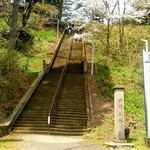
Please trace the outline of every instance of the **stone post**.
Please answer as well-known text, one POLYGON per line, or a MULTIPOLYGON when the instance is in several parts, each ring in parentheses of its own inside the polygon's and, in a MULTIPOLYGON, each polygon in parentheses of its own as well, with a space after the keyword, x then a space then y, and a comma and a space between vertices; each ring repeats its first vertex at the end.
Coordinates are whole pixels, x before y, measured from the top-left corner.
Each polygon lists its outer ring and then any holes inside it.
POLYGON ((113 86, 114 94, 114 103, 115 107, 114 105, 115 109, 115 130, 116 142, 119 143, 123 143, 127 142, 125 140, 125 134, 124 119, 124 87, 122 86, 115 86, 114 88, 113 86))

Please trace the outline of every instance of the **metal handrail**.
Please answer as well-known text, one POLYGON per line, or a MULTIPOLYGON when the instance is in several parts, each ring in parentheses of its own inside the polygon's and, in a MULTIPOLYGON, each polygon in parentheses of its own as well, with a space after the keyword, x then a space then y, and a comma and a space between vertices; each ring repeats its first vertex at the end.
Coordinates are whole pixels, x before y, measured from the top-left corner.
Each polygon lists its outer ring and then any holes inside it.
POLYGON ((49 64, 49 66, 47 72, 50 72, 51 71, 56 58, 59 50, 62 42, 64 38, 66 30, 64 29, 62 36, 57 44, 56 49, 55 47, 55 52, 52 59, 49 64))
POLYGON ((52 103, 51 108, 50 106, 50 110, 48 116, 48 124, 50 127, 51 119, 52 112, 56 105, 59 97, 60 95, 60 90, 62 86, 63 80, 64 82, 64 77, 66 73, 67 69, 67 65, 65 65, 62 70, 62 72, 57 86, 54 97, 52 103))
POLYGON ((61 75, 56 89, 55 94, 53 99, 52 104, 50 108, 50 110, 48 116, 48 126, 50 127, 51 122, 51 118, 53 110, 54 109, 56 105, 60 95, 60 91, 64 80, 64 77, 66 73, 68 66, 70 62, 71 57, 72 45, 73 40, 72 39, 71 43, 69 57, 67 61, 65 66, 63 67, 61 75))

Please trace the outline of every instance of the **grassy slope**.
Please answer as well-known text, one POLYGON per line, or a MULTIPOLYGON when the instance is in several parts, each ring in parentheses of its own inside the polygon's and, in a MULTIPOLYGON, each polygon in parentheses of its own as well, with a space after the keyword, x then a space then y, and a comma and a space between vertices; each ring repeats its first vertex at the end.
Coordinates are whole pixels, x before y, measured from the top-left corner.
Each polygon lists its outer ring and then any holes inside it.
MULTIPOLYGON (((99 40, 97 40, 96 45, 96 58, 98 75, 94 75, 93 77, 89 77, 91 85, 94 87, 92 92, 97 94, 92 94, 95 107, 96 108, 93 115, 93 130, 90 132, 94 135, 89 139, 92 141, 105 146, 105 142, 112 141, 114 136, 113 105, 113 92, 111 88, 115 85, 121 84, 121 85, 125 86, 125 123, 127 127, 130 121, 135 122, 135 126, 131 129, 130 142, 135 144, 136 149, 143 150, 147 148, 144 145, 145 130, 144 127, 144 107, 143 92, 142 69, 142 50, 144 45, 141 41, 142 38, 149 38, 149 31, 150 31, 148 26, 126 26, 125 33, 126 45, 123 53, 117 52, 117 42, 118 36, 115 27, 112 34, 113 43, 112 41, 112 49, 108 52, 105 51, 105 48, 99 40), (94 96, 96 95, 96 99, 94 96)), ((29 60, 28 73, 32 75, 35 74, 43 68, 41 64, 42 59, 48 56, 49 60, 49 51, 47 56, 44 47, 48 43, 37 35, 35 39, 34 46, 32 53, 35 52, 35 55, 30 55, 29 60)), ((0 147, 9 149, 9 142, 11 147, 11 142, 7 141, 7 147, 1 139, 0 143, 0 147)), ((22 61, 26 61, 26 56, 22 56, 22 61)), ((36 35, 35 31, 30 31, 36 35)), ((91 52, 89 49, 89 55, 91 52)), ((52 50, 50 53, 52 54, 52 50)))
MULTIPOLYGON (((53 30, 47 30, 43 28, 43 30, 35 30, 30 28, 26 31, 35 38, 29 43, 27 44, 24 42, 17 43, 20 49, 17 51, 11 52, 10 56, 8 56, 7 51, 7 40, 0 35, 0 46, 1 44, 0 51, 0 100, 0 121, 9 115, 23 95, 39 72, 43 70, 43 60, 46 60, 47 63, 50 62, 52 56, 55 49, 56 41, 56 32, 53 30), (10 72, 9 70, 8 73, 6 68, 10 68, 10 72)), ((9 29, 5 21, 1 18, 0 21, 0 30, 4 35, 8 33, 9 29)))
POLYGON ((28 57, 25 58, 29 60, 28 71, 29 74, 36 74, 41 71, 42 71, 43 67, 43 60, 46 60, 47 63, 51 61, 50 60, 53 54, 55 47, 53 46, 55 46, 56 34, 54 30, 49 31, 45 30, 41 31, 37 31, 32 29, 31 28, 28 32, 34 36, 35 37, 33 42, 32 49, 29 49, 29 53, 30 53, 28 57))
MULTIPOLYGON (((97 143, 104 145, 105 142, 113 141, 114 135, 114 127, 113 92, 112 87, 116 85, 123 85, 125 88, 125 126, 131 128, 130 139, 131 143, 135 144, 136 149, 144 150, 146 148, 144 144, 144 139, 146 135, 145 132, 144 94, 143 89, 143 81, 142 58, 142 51, 144 44, 140 39, 150 38, 150 26, 125 26, 125 45, 122 51, 119 50, 117 41, 118 39, 118 32, 117 34, 118 26, 114 26, 112 31, 111 38, 111 49, 107 53, 104 46, 100 40, 102 39, 98 39, 98 36, 96 36, 96 56, 97 70, 98 74, 93 76, 94 77, 89 77, 90 83, 94 85, 96 91, 97 97, 97 101, 96 103, 93 96, 93 104, 95 108, 99 101, 99 107, 94 112, 93 116, 98 115, 104 117, 97 117, 93 124, 94 127, 91 133, 95 135, 90 139, 97 143), (104 105, 108 105, 108 107, 102 111, 104 105), (131 126, 132 122, 135 125, 131 126), (102 123, 96 123, 100 121, 102 123)), ((89 51, 89 55, 91 53, 89 49, 92 49, 87 46, 87 51, 89 51)))
MULTIPOLYGON (((46 60, 47 63, 50 62, 52 56, 55 49, 56 43, 56 32, 53 30, 37 30, 31 29, 27 31, 34 36, 34 38, 31 44, 24 46, 27 48, 26 51, 14 52, 15 53, 15 57, 17 60, 17 64, 20 69, 21 67, 22 72, 24 72, 25 73, 21 76, 17 77, 18 79, 16 80, 19 80, 20 78, 21 84, 25 84, 24 91, 21 91, 17 90, 16 93, 20 93, 20 95, 18 98, 17 94, 13 93, 14 97, 14 101, 12 98, 10 102, 9 98, 7 101, 3 102, 0 99, 0 107, 1 105, 5 106, 2 108, 1 106, 0 116, 2 119, 11 113, 11 112, 23 95, 25 91, 30 85, 34 79, 35 79, 39 72, 43 70, 43 60, 46 60), (23 78, 26 77, 27 80, 26 83, 22 82, 22 78, 23 78), (26 76, 23 76, 23 75, 26 74, 26 76), (17 58, 16 56, 17 54, 17 58), (8 109, 9 107, 9 111, 8 109)), ((12 150, 17 148, 16 146, 18 145, 20 141, 13 139, 8 139, 4 137, 4 139, 0 139, 0 149, 5 149, 12 150)), ((0 49, 0 54, 4 55, 2 54, 7 51, 5 50, 0 49)), ((13 85, 15 86, 14 88, 19 85, 13 85)), ((3 90, 5 89, 0 89, 0 91, 3 90)), ((1 67, 2 63, 1 65, 0 63, 0 69, 1 67)), ((12 71, 15 73, 17 72, 12 71)), ((1 56, 0 59, 1 61, 1 56)))

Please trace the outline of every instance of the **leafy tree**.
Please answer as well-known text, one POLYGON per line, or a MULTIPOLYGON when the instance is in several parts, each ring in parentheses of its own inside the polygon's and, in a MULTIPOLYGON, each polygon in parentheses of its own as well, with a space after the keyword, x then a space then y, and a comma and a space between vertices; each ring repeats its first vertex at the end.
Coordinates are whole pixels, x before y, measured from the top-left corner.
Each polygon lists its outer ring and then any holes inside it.
POLYGON ((7 11, 8 7, 9 4, 7 0, 0 0, 0 13, 2 13, 6 11, 7 11))
POLYGON ((134 5, 135 9, 138 11, 142 11, 143 15, 144 14, 141 18, 142 22, 142 24, 150 24, 150 0, 135 0, 134 5))
POLYGON ((56 6, 57 7, 59 11, 58 15, 58 19, 61 20, 62 18, 62 13, 63 3, 67 2, 65 1, 67 0, 45 0, 46 4, 50 4, 56 6))
POLYGON ((110 48, 110 37, 112 26, 110 25, 111 23, 111 17, 114 12, 116 7, 119 3, 119 0, 117 0, 113 7, 111 9, 110 5, 111 3, 105 0, 103 0, 104 8, 105 6, 105 11, 103 13, 105 17, 105 18, 107 21, 107 29, 106 36, 107 42, 106 47, 108 51, 110 48))
POLYGON ((119 48, 120 52, 123 48, 124 38, 124 28, 125 18, 134 18, 133 13, 131 7, 132 4, 131 1, 127 0, 107 0, 101 0, 103 1, 98 1, 94 3, 94 2, 90 4, 90 5, 85 8, 85 11, 90 20, 95 20, 100 22, 106 24, 106 29, 104 30, 106 37, 102 42, 105 43, 107 51, 108 50, 110 50, 110 41, 111 33, 113 26, 113 24, 118 24, 119 42, 118 40, 119 46, 119 48), (129 7, 130 9, 130 10, 128 9, 129 7), (131 13, 132 11, 132 15, 131 13))
POLYGON ((24 6, 23 5, 23 9, 20 11, 22 15, 22 28, 24 28, 27 24, 27 22, 30 16, 31 12, 32 9, 36 1, 37 0, 27 0, 24 6))
POLYGON ((93 4, 92 3, 89 7, 88 6, 85 10, 87 14, 87 15, 92 16, 88 19, 93 20, 97 20, 97 18, 99 22, 104 23, 104 19, 105 20, 107 27, 106 31, 105 29, 106 39, 106 44, 103 40, 103 43, 105 43, 107 51, 108 50, 110 49, 110 39, 111 31, 113 26, 111 25, 113 21, 115 13, 116 8, 119 3, 119 0, 118 0, 114 2, 110 1, 112 0, 107 1, 109 0, 104 0, 99 3, 93 4))

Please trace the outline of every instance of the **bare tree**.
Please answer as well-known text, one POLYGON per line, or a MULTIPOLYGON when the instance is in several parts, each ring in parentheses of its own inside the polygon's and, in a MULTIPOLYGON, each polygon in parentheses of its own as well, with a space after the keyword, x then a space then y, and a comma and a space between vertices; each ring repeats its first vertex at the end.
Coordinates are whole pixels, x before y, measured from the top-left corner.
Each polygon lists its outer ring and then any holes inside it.
POLYGON ((110 48, 110 39, 111 31, 113 26, 110 25, 112 20, 111 16, 112 16, 115 10, 117 5, 119 2, 119 0, 117 0, 114 4, 112 8, 110 8, 110 3, 107 2, 109 1, 103 0, 103 3, 105 7, 105 13, 104 11, 105 17, 105 18, 107 21, 107 29, 106 38, 107 42, 106 47, 108 51, 110 48))
POLYGON ((124 41, 123 43, 124 39, 124 16, 126 9, 125 5, 126 7, 125 0, 123 4, 122 17, 120 17, 121 15, 120 2, 119 0, 118 2, 118 7, 119 21, 118 19, 119 27, 119 50, 122 51, 124 44, 123 45, 124 41))

